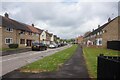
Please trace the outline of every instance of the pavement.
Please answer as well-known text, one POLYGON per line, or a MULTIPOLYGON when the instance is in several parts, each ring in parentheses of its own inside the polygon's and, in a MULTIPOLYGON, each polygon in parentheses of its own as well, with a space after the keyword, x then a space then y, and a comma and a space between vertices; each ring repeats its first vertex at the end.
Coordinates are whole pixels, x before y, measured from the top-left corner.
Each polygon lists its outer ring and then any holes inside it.
POLYGON ((67 61, 65 63, 58 71, 54 72, 50 72, 36 73, 24 73, 20 72, 17 70, 15 70, 3 76, 3 78, 42 78, 40 79, 47 78, 56 78, 58 79, 61 78, 59 79, 64 78, 69 78, 68 80, 71 78, 73 79, 75 78, 79 79, 82 78, 86 78, 84 79, 89 78, 88 72, 86 66, 85 61, 83 56, 82 47, 81 49, 80 44, 76 50, 75 54, 67 61))
POLYGON ((31 51, 25 52, 18 54, 14 54, 0 57, 0 67, 1 71, 0 72, 0 76, 2 76, 6 74, 19 68, 33 62, 43 58, 47 56, 49 56, 57 52, 67 48, 71 46, 72 45, 68 45, 66 46, 53 49, 49 49, 45 51, 31 51))

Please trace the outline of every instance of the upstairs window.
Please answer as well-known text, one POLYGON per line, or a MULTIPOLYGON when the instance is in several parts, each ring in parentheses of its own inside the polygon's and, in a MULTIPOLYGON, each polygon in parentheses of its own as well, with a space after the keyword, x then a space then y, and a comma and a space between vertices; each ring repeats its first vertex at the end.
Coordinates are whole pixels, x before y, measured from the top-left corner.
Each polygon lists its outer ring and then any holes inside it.
POLYGON ((43 34, 42 37, 44 36, 43 34))
POLYGON ((13 32, 13 28, 6 28, 6 31, 9 32, 13 32))
POLYGON ((97 35, 101 34, 99 33, 98 31, 97 35))
POLYGON ((39 34, 36 34, 36 36, 39 36, 39 34))
POLYGON ((20 34, 25 34, 25 31, 23 30, 21 30, 20 34))
POLYGON ((28 35, 32 35, 32 32, 28 32, 28 35))

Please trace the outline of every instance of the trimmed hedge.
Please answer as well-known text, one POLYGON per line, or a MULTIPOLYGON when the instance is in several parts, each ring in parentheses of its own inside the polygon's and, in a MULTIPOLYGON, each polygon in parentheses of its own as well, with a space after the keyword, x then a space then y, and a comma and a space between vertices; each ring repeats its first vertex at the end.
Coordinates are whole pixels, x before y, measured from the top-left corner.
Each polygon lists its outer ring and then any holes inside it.
POLYGON ((9 48, 18 48, 18 44, 9 44, 9 48))

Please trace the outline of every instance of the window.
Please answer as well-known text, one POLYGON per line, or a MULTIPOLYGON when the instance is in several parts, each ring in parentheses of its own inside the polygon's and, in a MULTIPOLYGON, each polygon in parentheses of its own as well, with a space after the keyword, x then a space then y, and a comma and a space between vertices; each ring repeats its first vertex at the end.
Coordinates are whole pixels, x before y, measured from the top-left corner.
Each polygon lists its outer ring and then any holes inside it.
POLYGON ((13 43, 13 39, 11 38, 5 38, 5 44, 9 44, 13 43))
POLYGON ((34 33, 32 33, 32 36, 34 36, 34 33))
POLYGON ((32 35, 32 32, 28 32, 28 35, 32 35))
POLYGON ((20 34, 25 34, 25 31, 23 30, 21 30, 20 34))
POLYGON ((39 34, 36 34, 36 36, 39 36, 39 34))
POLYGON ((100 31, 100 34, 102 34, 102 31, 100 31))
POLYGON ((102 38, 99 38, 99 45, 102 45, 102 38))
POLYGON ((6 28, 6 31, 9 32, 13 32, 13 29, 11 28, 6 28))
POLYGON ((99 35, 99 32, 96 34, 99 35))
POLYGON ((20 44, 25 44, 25 39, 20 39, 20 44))

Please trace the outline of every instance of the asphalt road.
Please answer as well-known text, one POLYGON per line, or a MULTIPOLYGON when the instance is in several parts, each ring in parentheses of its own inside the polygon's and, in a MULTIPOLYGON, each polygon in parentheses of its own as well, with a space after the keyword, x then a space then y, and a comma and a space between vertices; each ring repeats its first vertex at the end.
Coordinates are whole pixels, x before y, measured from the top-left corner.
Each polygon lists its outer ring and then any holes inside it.
POLYGON ((84 80, 84 79, 91 80, 89 77, 87 68, 86 67, 85 60, 84 60, 82 48, 81 48, 79 44, 78 47, 73 55, 72 57, 71 55, 71 58, 67 60, 59 70, 51 72, 47 72, 35 73, 28 73, 20 72, 19 70, 15 70, 3 76, 2 75, 3 80, 6 80, 10 78, 11 79, 25 78, 27 80, 32 79, 30 78, 35 79, 33 78, 37 79, 36 78, 39 80, 39 79, 42 80, 79 80, 83 79, 84 80))
POLYGON ((43 58, 47 56, 51 55, 57 52, 67 48, 71 46, 72 45, 68 45, 63 47, 53 49, 49 49, 45 51, 32 51, 24 52, 19 54, 15 54, 6 56, 0 57, 0 68, 1 72, 0 70, 0 76, 2 76, 14 70, 26 65, 33 62, 43 58))

